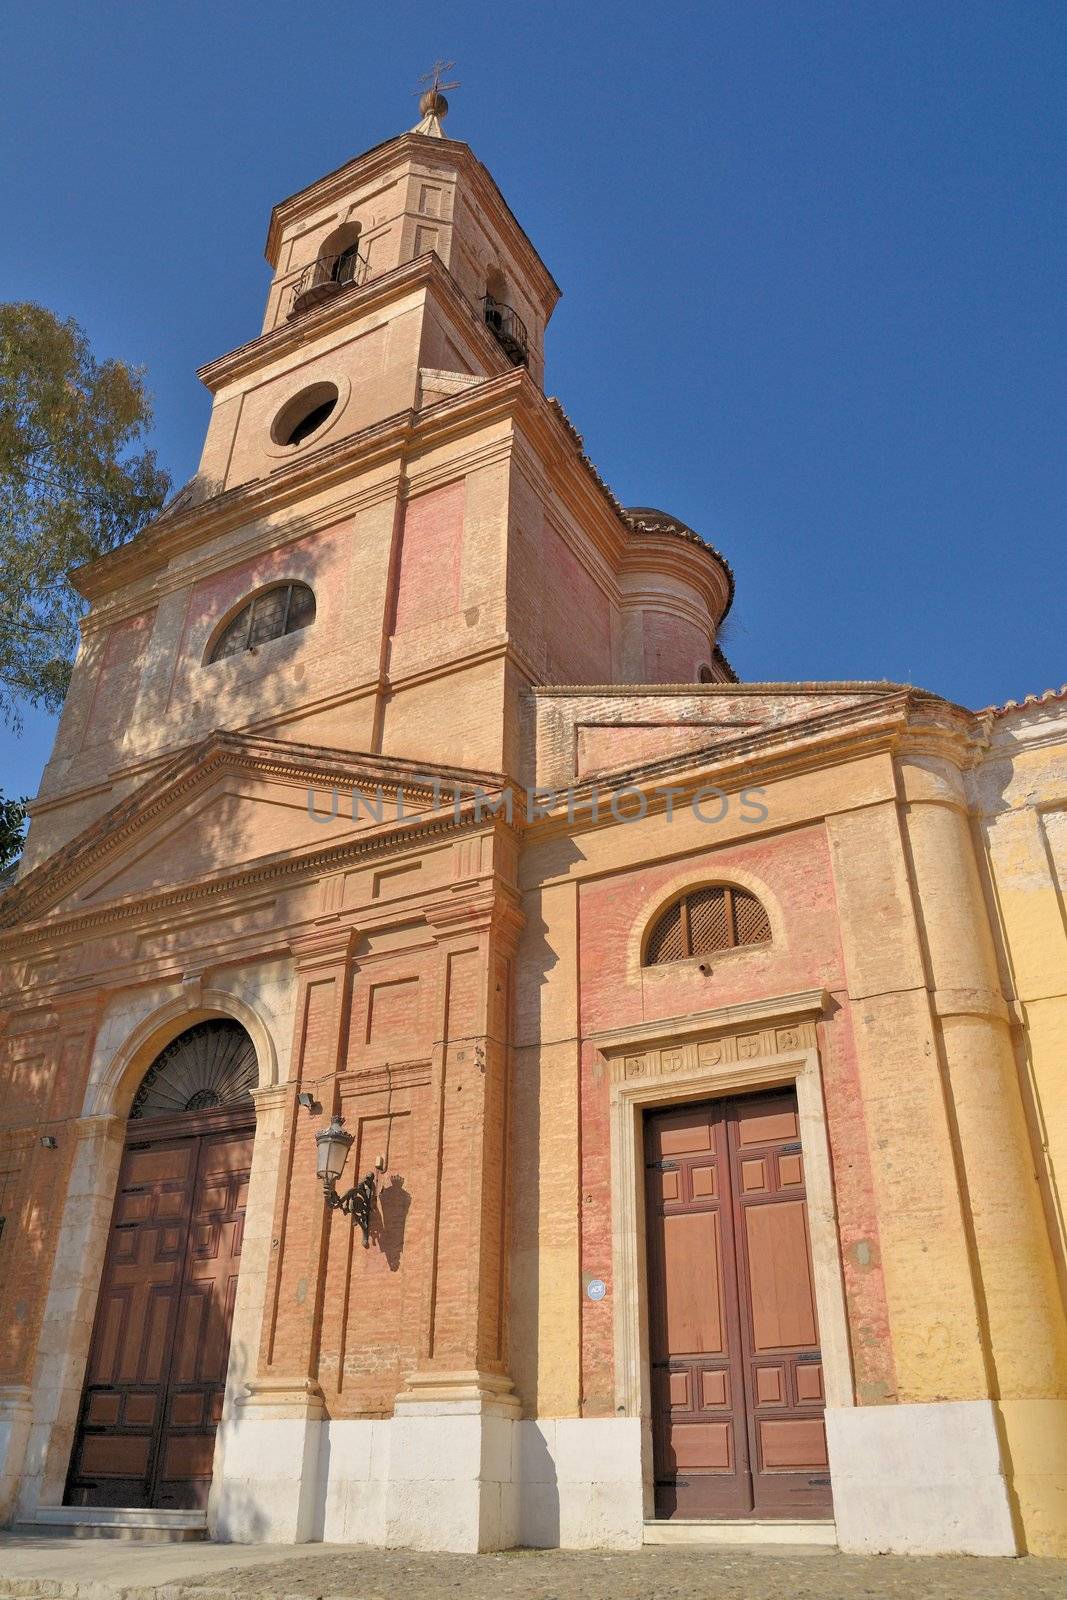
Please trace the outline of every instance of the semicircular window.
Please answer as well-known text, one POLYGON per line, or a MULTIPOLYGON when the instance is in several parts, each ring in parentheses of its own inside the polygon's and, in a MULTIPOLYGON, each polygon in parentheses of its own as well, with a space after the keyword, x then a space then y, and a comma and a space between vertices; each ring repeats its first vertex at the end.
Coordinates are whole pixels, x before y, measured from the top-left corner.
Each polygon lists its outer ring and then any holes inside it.
POLYGON ((250 1036, 237 1022, 220 1019, 199 1023, 183 1032, 164 1049, 149 1068, 138 1089, 129 1114, 131 1120, 175 1115, 239 1105, 248 1101, 258 1081, 257 1056, 250 1036))
POLYGON ((276 585, 263 591, 237 612, 219 636, 209 656, 209 661, 214 662, 307 627, 316 619, 316 604, 314 592, 305 583, 294 582, 276 585))
POLYGON ((735 887, 720 885, 698 889, 675 901, 654 924, 646 946, 644 965, 654 965, 771 941, 771 929, 766 910, 758 899, 748 891, 735 887))

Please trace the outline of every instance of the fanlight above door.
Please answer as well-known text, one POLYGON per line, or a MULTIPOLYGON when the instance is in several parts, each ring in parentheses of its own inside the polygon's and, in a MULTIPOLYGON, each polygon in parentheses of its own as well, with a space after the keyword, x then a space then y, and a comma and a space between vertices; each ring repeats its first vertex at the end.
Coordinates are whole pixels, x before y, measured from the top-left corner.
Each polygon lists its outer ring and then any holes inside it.
POLYGON ((138 1119, 176 1115, 224 1107, 247 1101, 258 1080, 257 1060, 253 1043, 245 1030, 236 1022, 220 1019, 199 1023, 183 1032, 162 1051, 145 1074, 134 1099, 129 1118, 138 1119))

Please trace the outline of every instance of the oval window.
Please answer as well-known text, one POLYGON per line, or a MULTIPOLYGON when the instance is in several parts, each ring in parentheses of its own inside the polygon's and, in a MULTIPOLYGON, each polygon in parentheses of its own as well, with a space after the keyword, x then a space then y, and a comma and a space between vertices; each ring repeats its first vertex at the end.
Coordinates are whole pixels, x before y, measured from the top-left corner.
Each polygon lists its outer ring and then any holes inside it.
POLYGON ((339 396, 336 385, 323 382, 307 388, 284 405, 275 418, 271 431, 271 436, 275 444, 296 446, 302 443, 321 428, 336 408, 339 396))

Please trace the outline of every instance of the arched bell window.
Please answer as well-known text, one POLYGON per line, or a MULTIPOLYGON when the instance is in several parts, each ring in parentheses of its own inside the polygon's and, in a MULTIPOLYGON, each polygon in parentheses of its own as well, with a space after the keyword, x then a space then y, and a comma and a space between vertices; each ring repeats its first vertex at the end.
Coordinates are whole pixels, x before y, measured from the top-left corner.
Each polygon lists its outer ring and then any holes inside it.
POLYGON ((734 886, 716 885, 694 890, 675 901, 654 923, 646 945, 644 964, 651 966, 719 952, 743 946, 767 943, 771 938, 771 927, 765 908, 753 894, 734 886))
POLYGON ((276 585, 264 590, 239 610, 221 632, 209 654, 209 661, 214 662, 311 625, 316 617, 316 603, 313 591, 303 582, 292 582, 276 585))
POLYGON ((136 1093, 129 1118, 140 1119, 216 1109, 247 1102, 258 1081, 257 1059, 253 1042, 243 1027, 229 1019, 211 1019, 188 1028, 169 1044, 149 1067, 136 1093))

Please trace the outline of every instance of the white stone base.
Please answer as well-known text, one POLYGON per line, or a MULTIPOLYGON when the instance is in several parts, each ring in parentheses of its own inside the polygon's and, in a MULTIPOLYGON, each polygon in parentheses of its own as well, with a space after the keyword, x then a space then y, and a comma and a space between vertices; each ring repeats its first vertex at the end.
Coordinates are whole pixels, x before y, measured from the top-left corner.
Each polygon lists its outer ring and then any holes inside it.
POLYGON ((546 1548, 637 1548, 642 1542, 644 1518, 640 1420, 626 1418, 599 1419, 542 1419, 517 1423, 517 1474, 520 1486, 519 1544, 546 1548))
POLYGON ((31 1391, 27 1386, 13 1385, 0 1388, 0 1525, 9 1520, 15 1509, 19 1485, 21 1480, 32 1419, 31 1391))
POLYGON ((209 1535, 220 1542, 251 1543, 302 1543, 319 1537, 318 1522, 320 1440, 323 1423, 316 1419, 292 1417, 257 1417, 251 1408, 220 1425, 216 1448, 216 1483, 210 1500, 209 1535))
POLYGON ((826 1421, 835 1518, 840 1549, 852 1552, 1012 1556, 1018 1553, 992 1401, 969 1401, 827 1409, 826 1421))
POLYGON ((321 1426, 319 1475, 321 1488, 321 1512, 316 1537, 331 1543, 348 1543, 384 1546, 387 1542, 388 1516, 387 1499, 392 1421, 384 1419, 323 1422, 321 1426))
POLYGON ((525 1545, 572 1548, 635 1548, 642 1543, 643 1505, 639 1421, 626 1419, 519 1421, 504 1408, 475 1401, 453 1404, 424 1401, 403 1405, 390 1420, 319 1421, 257 1417, 251 1406, 221 1430, 217 1490, 213 1496, 212 1537, 223 1542, 301 1542, 313 1540, 471 1553, 525 1545))

